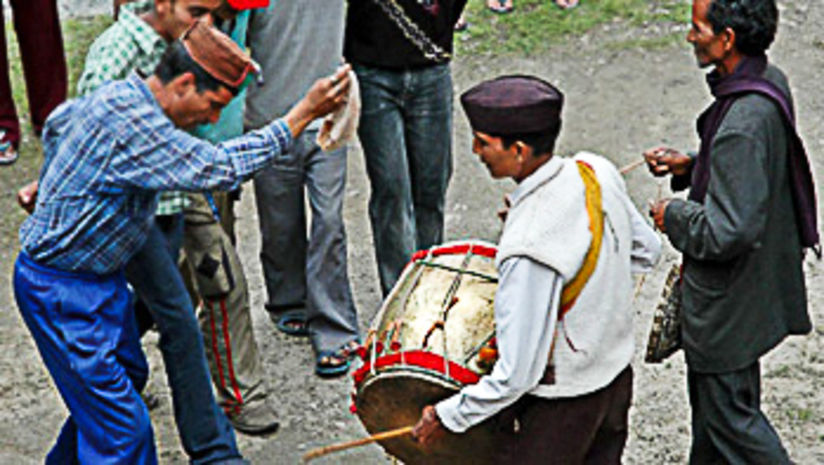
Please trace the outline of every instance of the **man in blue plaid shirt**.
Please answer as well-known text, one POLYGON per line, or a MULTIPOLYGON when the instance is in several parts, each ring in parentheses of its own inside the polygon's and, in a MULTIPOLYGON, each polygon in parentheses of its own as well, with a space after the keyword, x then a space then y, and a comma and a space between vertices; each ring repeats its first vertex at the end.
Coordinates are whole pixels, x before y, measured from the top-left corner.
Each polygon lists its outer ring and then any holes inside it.
POLYGON ((141 350, 122 268, 144 242, 154 214, 158 191, 173 189, 192 191, 235 188, 285 150, 309 122, 332 111, 342 103, 349 83, 343 67, 332 77, 318 80, 305 97, 284 116, 262 129, 214 146, 177 129, 216 120, 253 68, 250 59, 223 34, 199 22, 172 46, 153 75, 144 79, 135 73, 124 80, 111 82, 84 98, 71 101, 58 108, 48 119, 43 136, 45 157, 36 209, 20 229, 22 248, 15 267, 14 284, 17 305, 71 414, 47 459, 47 463, 122 463, 153 464, 157 462, 149 415, 137 391, 146 382, 147 364, 141 350))

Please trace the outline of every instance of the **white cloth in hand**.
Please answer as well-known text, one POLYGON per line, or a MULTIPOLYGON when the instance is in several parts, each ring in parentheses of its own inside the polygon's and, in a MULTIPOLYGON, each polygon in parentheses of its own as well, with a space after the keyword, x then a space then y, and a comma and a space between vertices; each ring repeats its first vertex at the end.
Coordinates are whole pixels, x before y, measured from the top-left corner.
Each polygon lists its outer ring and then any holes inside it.
POLYGON ((357 131, 361 108, 361 101, 358 81, 353 70, 348 73, 350 81, 346 103, 337 110, 326 117, 318 134, 316 141, 323 151, 330 151, 335 150, 345 145, 357 135, 357 131))

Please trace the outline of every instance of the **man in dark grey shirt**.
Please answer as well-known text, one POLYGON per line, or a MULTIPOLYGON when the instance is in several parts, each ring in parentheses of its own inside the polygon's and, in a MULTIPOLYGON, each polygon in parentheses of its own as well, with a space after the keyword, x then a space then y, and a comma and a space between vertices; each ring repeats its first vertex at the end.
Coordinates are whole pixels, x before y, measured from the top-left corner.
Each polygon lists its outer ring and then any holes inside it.
POLYGON ((815 203, 808 161, 794 129, 791 94, 784 73, 768 63, 764 53, 774 39, 778 17, 775 0, 693 0, 692 28, 686 39, 693 45, 699 65, 715 67, 707 79, 716 101, 697 120, 702 142, 700 153, 693 158, 670 149, 653 149, 644 154, 654 175, 673 174, 673 189, 691 187, 688 200, 666 199, 652 205, 650 213, 659 229, 665 232, 675 248, 684 254, 682 336, 688 370, 688 389, 692 412, 692 444, 689 463, 774 464, 791 463, 787 453, 760 407, 760 379, 759 358, 787 336, 811 331, 802 266, 803 248, 817 242, 815 203))

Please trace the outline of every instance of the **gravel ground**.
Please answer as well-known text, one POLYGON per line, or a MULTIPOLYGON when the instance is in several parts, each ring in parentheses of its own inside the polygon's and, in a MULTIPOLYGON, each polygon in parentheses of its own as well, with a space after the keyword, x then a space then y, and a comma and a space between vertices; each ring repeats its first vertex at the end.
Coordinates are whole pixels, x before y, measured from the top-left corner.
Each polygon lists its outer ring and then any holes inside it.
MULTIPOLYGON (((459 57, 454 64, 455 89, 458 93, 480 80, 506 73, 535 73, 557 83, 567 96, 565 128, 558 147, 563 154, 585 149, 604 154, 620 166, 636 159, 644 148, 660 143, 686 148, 695 147, 694 118, 710 100, 701 75, 687 46, 650 50, 603 46, 618 37, 633 37, 646 32, 613 25, 555 46, 549 53, 530 58, 459 57)), ((310 345, 277 333, 262 310, 264 295, 258 256, 259 238, 251 189, 247 189, 238 210, 240 252, 249 278, 255 328, 277 408, 283 418, 281 431, 269 438, 238 437, 242 452, 255 463, 297 463, 300 455, 310 448, 363 436, 364 430, 348 410, 349 379, 324 381, 314 377, 310 345)), ((817 328, 811 335, 790 338, 762 360, 764 407, 795 461, 800 464, 824 464, 824 271, 821 261, 810 259, 806 265, 811 313, 817 328)), ((13 305, 7 273, 0 276, 0 327, 3 354, 0 358, 0 463, 19 464, 40 463, 67 414, 13 305)), ((685 367, 680 353, 661 366, 643 365, 639 353, 635 365, 635 391, 629 443, 624 458, 627 464, 685 464, 689 437, 689 413, 685 388, 685 367)), ((812 157, 817 179, 822 179, 824 140, 823 86, 817 74, 824 64, 824 39, 819 26, 824 23, 824 2, 808 0, 782 3, 781 32, 770 57, 787 72, 794 90, 800 129, 812 157)), ((447 198, 447 239, 479 238, 496 241, 501 227, 495 215, 503 194, 513 189, 513 183, 492 181, 470 150, 470 133, 463 114, 456 112, 454 133, 455 171, 447 198)), ((366 212, 369 191, 359 147, 351 148, 345 209, 349 240, 350 275, 363 329, 368 326, 380 303, 371 239, 366 212)), ((155 340, 150 337, 144 344, 153 368, 152 386, 164 399, 152 416, 162 464, 186 463, 171 416, 171 405, 155 340)), ((667 268, 678 257, 668 246, 661 265, 648 277, 635 304, 637 341, 642 347, 667 268)), ((379 447, 371 446, 327 457, 317 463, 376 464, 389 462, 379 447)), ((628 188, 637 206, 656 196, 660 185, 641 169, 627 175, 628 188)), ((0 188, 5 203, 13 201, 9 194, 18 181, 0 173, 0 188)), ((106 2, 61 2, 74 8, 109 7, 106 2)), ((0 249, 0 261, 7 270, 15 250, 0 249)))

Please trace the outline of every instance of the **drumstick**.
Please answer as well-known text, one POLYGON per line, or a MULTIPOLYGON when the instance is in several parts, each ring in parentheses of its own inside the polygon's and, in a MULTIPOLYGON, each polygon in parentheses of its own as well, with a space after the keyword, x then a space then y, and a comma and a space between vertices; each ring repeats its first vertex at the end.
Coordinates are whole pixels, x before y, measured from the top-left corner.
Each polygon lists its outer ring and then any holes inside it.
POLYGON ((642 158, 642 159, 636 161, 624 166, 619 169, 619 172, 623 175, 625 175, 637 168, 645 163, 646 160, 642 158))
POLYGON ((303 461, 307 462, 316 458, 335 452, 365 445, 378 441, 400 437, 410 434, 413 430, 415 426, 408 426, 372 435, 368 437, 346 442, 331 445, 315 449, 308 452, 303 456, 303 461))

